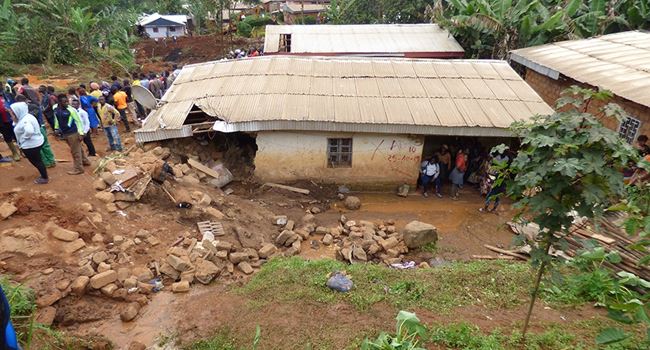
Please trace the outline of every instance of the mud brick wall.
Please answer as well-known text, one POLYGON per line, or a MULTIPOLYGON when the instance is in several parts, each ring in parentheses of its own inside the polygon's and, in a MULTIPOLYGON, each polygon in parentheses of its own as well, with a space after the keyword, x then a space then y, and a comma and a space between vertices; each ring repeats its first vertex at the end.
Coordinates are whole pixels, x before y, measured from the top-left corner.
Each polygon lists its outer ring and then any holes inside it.
MULTIPOLYGON (((554 106, 555 102, 560 96, 562 91, 573 85, 577 85, 587 88, 595 88, 587 84, 581 83, 560 74, 559 80, 555 80, 530 69, 526 69, 525 80, 542 98, 549 105, 554 106)), ((640 129, 636 136, 643 134, 650 136, 650 108, 617 96, 614 96, 611 102, 617 103, 631 116, 641 121, 640 129)), ((618 131, 620 126, 617 120, 610 118, 600 118, 604 125, 613 130, 618 131)), ((589 109, 590 113, 598 114, 599 110, 603 105, 603 103, 591 103, 589 109)))

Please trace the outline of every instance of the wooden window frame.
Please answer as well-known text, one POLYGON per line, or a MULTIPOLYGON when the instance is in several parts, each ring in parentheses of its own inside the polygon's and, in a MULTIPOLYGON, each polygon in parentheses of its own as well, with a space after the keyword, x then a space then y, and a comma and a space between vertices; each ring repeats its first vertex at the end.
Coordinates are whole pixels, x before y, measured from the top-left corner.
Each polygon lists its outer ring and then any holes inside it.
POLYGON ((327 138, 327 168, 352 168, 353 144, 353 138, 327 138))
POLYGON ((292 33, 287 33, 289 34, 280 34, 279 45, 279 50, 277 51, 281 52, 290 53, 291 51, 292 33))

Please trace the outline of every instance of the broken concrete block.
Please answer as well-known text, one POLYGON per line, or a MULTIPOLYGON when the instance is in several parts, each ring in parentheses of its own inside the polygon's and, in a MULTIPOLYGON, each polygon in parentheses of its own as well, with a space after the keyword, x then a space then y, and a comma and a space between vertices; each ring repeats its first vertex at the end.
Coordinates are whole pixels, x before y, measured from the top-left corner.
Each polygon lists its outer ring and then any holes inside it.
POLYGON ((288 223, 288 219, 286 215, 278 215, 273 218, 273 223, 278 226, 283 226, 287 224, 288 223))
POLYGON ((270 257, 277 252, 277 248, 274 244, 268 243, 266 243, 259 249, 258 254, 259 257, 265 259, 270 257))
POLYGON ((113 296, 113 294, 118 288, 118 286, 114 283, 109 283, 100 289, 101 293, 106 296, 109 297, 113 296))
POLYGON ((146 267, 135 267, 134 269, 133 267, 132 275, 136 277, 140 282, 147 282, 153 279, 154 275, 150 269, 146 267))
POLYGON ((99 264, 109 259, 109 258, 108 254, 104 251, 100 251, 93 254, 92 259, 95 264, 99 264))
POLYGON ((221 269, 211 262, 203 259, 197 259, 195 262, 195 269, 196 271, 194 276, 200 283, 204 284, 208 284, 216 277, 221 273, 221 269))
POLYGON ((54 222, 50 221, 45 225, 44 230, 45 233, 51 235, 55 238, 62 241, 66 242, 70 242, 74 241, 79 238, 79 233, 65 229, 55 224, 54 222))
POLYGON ((248 262, 244 261, 243 261, 238 264, 237 265, 238 269, 244 273, 248 275, 248 274, 252 274, 254 271, 250 264, 248 262))
POLYGON ((85 242, 81 239, 80 238, 72 242, 65 243, 63 246, 63 251, 68 254, 71 254, 85 247, 85 242))
POLYGON ((127 306, 120 314, 120 319, 124 322, 128 322, 136 318, 139 312, 141 307, 139 303, 135 302, 130 302, 127 306))
POLYGON ((237 264, 243 261, 247 261, 249 260, 249 256, 247 253, 239 252, 233 252, 235 253, 231 253, 229 259, 233 264, 237 264))
POLYGON ((330 234, 328 233, 323 237, 322 242, 324 245, 328 245, 328 246, 332 244, 333 242, 333 236, 330 234))
POLYGON ((56 308, 51 306, 46 307, 39 310, 36 316, 36 323, 43 325, 47 327, 51 326, 53 324, 56 314, 57 309, 56 308))
POLYGON ((169 264, 165 262, 161 265, 159 270, 162 274, 166 275, 172 279, 175 280, 179 279, 180 273, 176 270, 169 264))
POLYGON ((110 270, 111 270, 111 266, 108 264, 104 262, 100 262, 102 263, 99 263, 97 268, 97 272, 100 273, 110 270))
POLYGON ((63 295, 60 290, 55 290, 50 293, 42 296, 36 299, 36 305, 39 307, 43 307, 50 306, 55 303, 63 297, 63 295))
POLYGON ((107 187, 107 185, 105 181, 100 178, 101 179, 96 179, 93 183, 93 188, 98 191, 102 191, 106 189, 107 187))
POLYGON ((382 247, 383 249, 387 251, 392 248, 396 247, 399 243, 398 239, 395 237, 391 237, 389 238, 384 240, 380 240, 379 243, 382 247))
POLYGON ((168 256, 166 260, 174 269, 180 272, 181 272, 189 270, 192 266, 188 258, 184 257, 180 257, 173 255, 168 255, 168 256))
POLYGON ((82 276, 86 276, 90 277, 94 275, 96 273, 91 264, 87 263, 86 265, 81 266, 79 270, 79 274, 82 276))

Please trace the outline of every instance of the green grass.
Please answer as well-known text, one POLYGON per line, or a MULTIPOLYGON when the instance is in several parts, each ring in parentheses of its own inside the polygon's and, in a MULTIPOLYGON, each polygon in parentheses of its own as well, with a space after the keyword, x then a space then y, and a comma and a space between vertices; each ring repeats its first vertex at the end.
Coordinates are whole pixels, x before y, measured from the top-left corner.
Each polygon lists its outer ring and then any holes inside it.
POLYGON ((229 332, 221 331, 211 338, 203 340, 198 341, 183 349, 188 350, 243 350, 243 348, 238 348, 235 344, 236 339, 235 339, 229 335, 229 332))
POLYGON ((470 305, 481 305, 493 309, 513 307, 520 304, 526 300, 531 277, 528 265, 494 261, 481 261, 462 263, 454 263, 441 267, 427 269, 397 270, 374 264, 357 264, 349 265, 333 260, 308 261, 298 257, 274 259, 264 265, 248 284, 236 291, 245 295, 253 296, 255 308, 280 302, 305 301, 309 302, 330 303, 346 301, 353 305, 359 310, 365 310, 380 302, 385 302, 397 308, 406 309, 421 308, 437 312, 448 312, 455 308, 470 305), (328 273, 346 270, 354 283, 354 289, 348 293, 341 293, 332 291, 326 287, 328 273))

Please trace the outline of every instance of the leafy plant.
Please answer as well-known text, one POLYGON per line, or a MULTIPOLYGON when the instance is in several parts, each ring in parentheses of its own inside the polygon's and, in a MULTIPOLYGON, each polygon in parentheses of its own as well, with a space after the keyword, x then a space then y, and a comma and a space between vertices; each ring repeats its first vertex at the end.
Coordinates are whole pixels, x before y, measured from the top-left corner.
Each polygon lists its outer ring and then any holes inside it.
POLYGON ((420 342, 420 338, 426 334, 426 329, 414 313, 401 310, 396 317, 397 322, 396 329, 396 333, 393 335, 383 332, 379 335, 377 339, 373 341, 366 339, 363 343, 361 349, 364 350, 426 350, 418 346, 420 342))
MULTIPOLYGON (((611 97, 611 93, 604 91, 595 91, 574 86, 566 91, 563 97, 558 100, 557 106, 560 111, 547 116, 539 116, 528 122, 514 124, 513 130, 521 139, 521 148, 510 169, 516 174, 513 180, 508 181, 508 194, 517 200, 515 206, 518 210, 518 219, 526 218, 540 226, 537 241, 529 242, 532 248, 531 263, 537 270, 529 307, 524 324, 522 334, 526 336, 534 304, 537 297, 542 276, 554 259, 550 253, 551 249, 561 249, 569 245, 563 237, 568 235, 574 219, 580 216, 589 219, 599 217, 611 204, 611 199, 625 194, 622 171, 628 160, 635 159, 635 151, 613 131, 605 128, 595 115, 587 112, 591 101, 604 101, 611 97)), ((607 117, 622 118, 624 113, 618 105, 606 104, 599 113, 607 117)))

